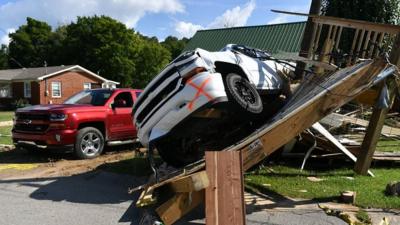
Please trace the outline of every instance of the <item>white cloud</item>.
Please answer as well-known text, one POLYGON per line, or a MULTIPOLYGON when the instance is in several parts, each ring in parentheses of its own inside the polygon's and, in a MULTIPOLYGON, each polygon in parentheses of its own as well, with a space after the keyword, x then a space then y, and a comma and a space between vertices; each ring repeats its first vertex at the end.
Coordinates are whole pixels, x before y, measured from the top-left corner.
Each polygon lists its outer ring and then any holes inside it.
POLYGON ((248 19, 251 15, 256 5, 254 0, 253 0, 249 2, 242 8, 239 6, 234 7, 233 9, 229 9, 224 12, 221 16, 219 16, 212 22, 207 26, 210 28, 216 28, 227 27, 242 26, 246 25, 248 19))
POLYGON ((175 29, 177 33, 178 33, 180 38, 185 37, 191 37, 195 34, 197 30, 203 29, 205 28, 200 25, 195 24, 188 22, 180 21, 176 23, 175 29))
POLYGON ((26 17, 32 17, 36 19, 48 22, 51 26, 56 26, 61 23, 68 23, 75 20, 77 16, 106 15, 121 21, 129 27, 135 27, 136 23, 147 13, 169 13, 171 14, 184 11, 184 7, 180 0, 56 0, 16 0, 18 1, 8 2, 0 5, 0 28, 5 30, 25 24, 26 20, 26 17))
POLYGON ((256 6, 255 2, 256 1, 252 0, 243 7, 237 6, 231 9, 226 10, 222 15, 215 18, 211 23, 206 26, 203 26, 198 24, 194 24, 189 22, 179 21, 175 24, 175 30, 179 37, 192 37, 196 31, 200 29, 211 28, 233 27, 238 26, 242 26, 246 25, 248 18, 250 17, 256 6))
POLYGON ((287 15, 283 15, 281 14, 277 16, 273 19, 267 22, 267 24, 274 24, 285 23, 289 22, 289 16, 287 15))
POLYGON ((0 29, 0 32, 1 30, 3 34, 0 39, 0 45, 3 44, 9 45, 8 44, 10 41, 10 39, 8 35, 10 33, 16 32, 15 31, 15 29, 14 28, 10 28, 6 30, 0 29))

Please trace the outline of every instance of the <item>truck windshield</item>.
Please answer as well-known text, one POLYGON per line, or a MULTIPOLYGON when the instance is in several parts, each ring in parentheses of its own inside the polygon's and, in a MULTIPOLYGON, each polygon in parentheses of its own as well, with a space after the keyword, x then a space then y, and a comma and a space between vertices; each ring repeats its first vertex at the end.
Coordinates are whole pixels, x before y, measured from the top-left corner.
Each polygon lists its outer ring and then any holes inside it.
POLYGON ((110 97, 113 91, 111 90, 100 89, 96 90, 85 90, 78 93, 74 95, 65 101, 64 104, 89 104, 95 106, 103 106, 110 97))

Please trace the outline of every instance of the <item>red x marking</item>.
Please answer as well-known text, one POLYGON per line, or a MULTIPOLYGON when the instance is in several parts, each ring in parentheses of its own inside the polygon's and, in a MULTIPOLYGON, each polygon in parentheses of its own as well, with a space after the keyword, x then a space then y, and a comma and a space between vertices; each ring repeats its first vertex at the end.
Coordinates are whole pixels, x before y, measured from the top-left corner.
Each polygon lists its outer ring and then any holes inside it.
POLYGON ((193 88, 197 89, 197 91, 193 99, 189 102, 188 107, 189 110, 192 110, 193 108, 194 103, 201 95, 202 94, 210 100, 213 98, 210 95, 204 91, 204 88, 210 80, 211 78, 211 76, 210 76, 199 85, 201 86, 198 86, 191 81, 193 80, 188 80, 187 83, 188 84, 192 86, 193 88))

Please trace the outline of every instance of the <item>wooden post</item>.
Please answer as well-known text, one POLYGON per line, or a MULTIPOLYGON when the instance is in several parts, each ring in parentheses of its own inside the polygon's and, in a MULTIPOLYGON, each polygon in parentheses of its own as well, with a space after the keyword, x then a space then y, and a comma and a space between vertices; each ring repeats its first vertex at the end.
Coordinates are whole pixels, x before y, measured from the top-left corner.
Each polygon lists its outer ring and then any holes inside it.
MULTIPOLYGON (((315 35, 315 34, 314 30, 317 29, 316 24, 313 22, 311 17, 309 17, 307 21, 306 25, 302 39, 300 52, 299 56, 309 58, 311 57, 313 53, 312 51, 314 39, 313 35, 315 35)), ((321 0, 312 0, 310 8, 309 14, 319 15, 321 7, 321 0)), ((301 78, 302 77, 304 72, 303 71, 307 65, 303 62, 298 62, 295 73, 297 78, 301 78)), ((315 49, 319 48, 315 45, 315 49)))
MULTIPOLYGON (((389 109, 373 108, 373 112, 368 125, 367 130, 362 143, 360 155, 357 158, 356 164, 354 169, 356 173, 363 175, 367 175, 368 170, 370 167, 377 143, 380 137, 386 115, 389 109)), ((383 84, 380 89, 382 91, 383 84)), ((385 82, 387 81, 382 81, 385 82)))
POLYGON ((207 151, 205 155, 206 163, 206 170, 210 184, 206 189, 206 200, 205 204, 206 212, 206 225, 223 225, 227 224, 234 225, 245 225, 245 214, 244 191, 243 177, 242 154, 240 151, 207 151))
MULTIPOLYGON (((389 108, 386 109, 374 108, 363 142, 361 146, 361 153, 358 157, 354 170, 359 174, 366 175, 369 168, 371 164, 373 155, 375 151, 378 140, 379 140, 386 116, 392 103, 394 99, 394 90, 395 88, 393 80, 388 86, 390 97, 390 103, 389 108)), ((396 66, 400 66, 400 49, 399 51, 400 43, 400 33, 398 33, 390 55, 390 62, 396 65, 396 66)))

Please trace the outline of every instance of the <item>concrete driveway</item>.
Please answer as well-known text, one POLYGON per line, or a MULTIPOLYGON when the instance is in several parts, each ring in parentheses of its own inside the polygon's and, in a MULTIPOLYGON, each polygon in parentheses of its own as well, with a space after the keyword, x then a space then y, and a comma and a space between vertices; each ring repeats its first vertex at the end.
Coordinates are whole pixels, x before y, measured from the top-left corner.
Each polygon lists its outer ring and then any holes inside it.
MULTIPOLYGON (((128 175, 117 174, 103 171, 99 166, 109 163, 122 161, 133 156, 131 151, 118 151, 104 155, 92 160, 74 160, 67 154, 60 154, 49 152, 36 155, 30 155, 25 152, 14 150, 0 153, 0 224, 14 225, 71 225, 69 224, 80 225, 94 224, 98 225, 121 224, 138 224, 142 216, 146 211, 135 207, 135 203, 140 193, 128 194, 128 189, 138 186, 146 182, 146 178, 140 178, 128 175)), ((247 225, 268 224, 346 224, 336 217, 328 216, 318 207, 316 203, 308 200, 294 200, 268 193, 267 195, 262 196, 246 194, 247 225)), ((181 225, 188 224, 204 224, 204 207, 200 206, 189 215, 180 220, 177 224, 181 225)))
POLYGON ((57 224, 61 225, 72 224, 100 224, 137 224, 136 218, 139 218, 139 212, 134 206, 133 202, 137 196, 127 194, 128 188, 143 183, 143 178, 142 180, 126 175, 118 175, 106 172, 90 172, 82 174, 66 177, 62 177, 31 179, 0 181, 0 224, 24 224, 29 225, 44 224, 57 224))
MULTIPOLYGON (((134 204, 139 194, 129 195, 127 192, 129 188, 142 184, 145 180, 126 175, 122 175, 100 171, 90 171, 82 174, 64 177, 8 180, 0 180, 0 224, 17 225, 21 224, 28 225, 68 225, 72 224, 79 225, 95 224, 99 225, 120 224, 138 224, 142 214, 142 209, 137 209, 134 204)), ((346 224, 336 217, 327 216, 321 210, 312 205, 307 208, 299 208, 294 205, 290 207, 283 208, 278 205, 271 205, 267 199, 264 206, 262 202, 256 206, 249 204, 247 220, 249 224, 346 224)), ((201 207, 182 220, 177 224, 204 224, 204 214, 201 207)), ((247 202, 251 202, 253 198, 259 198, 247 194, 247 202)))

